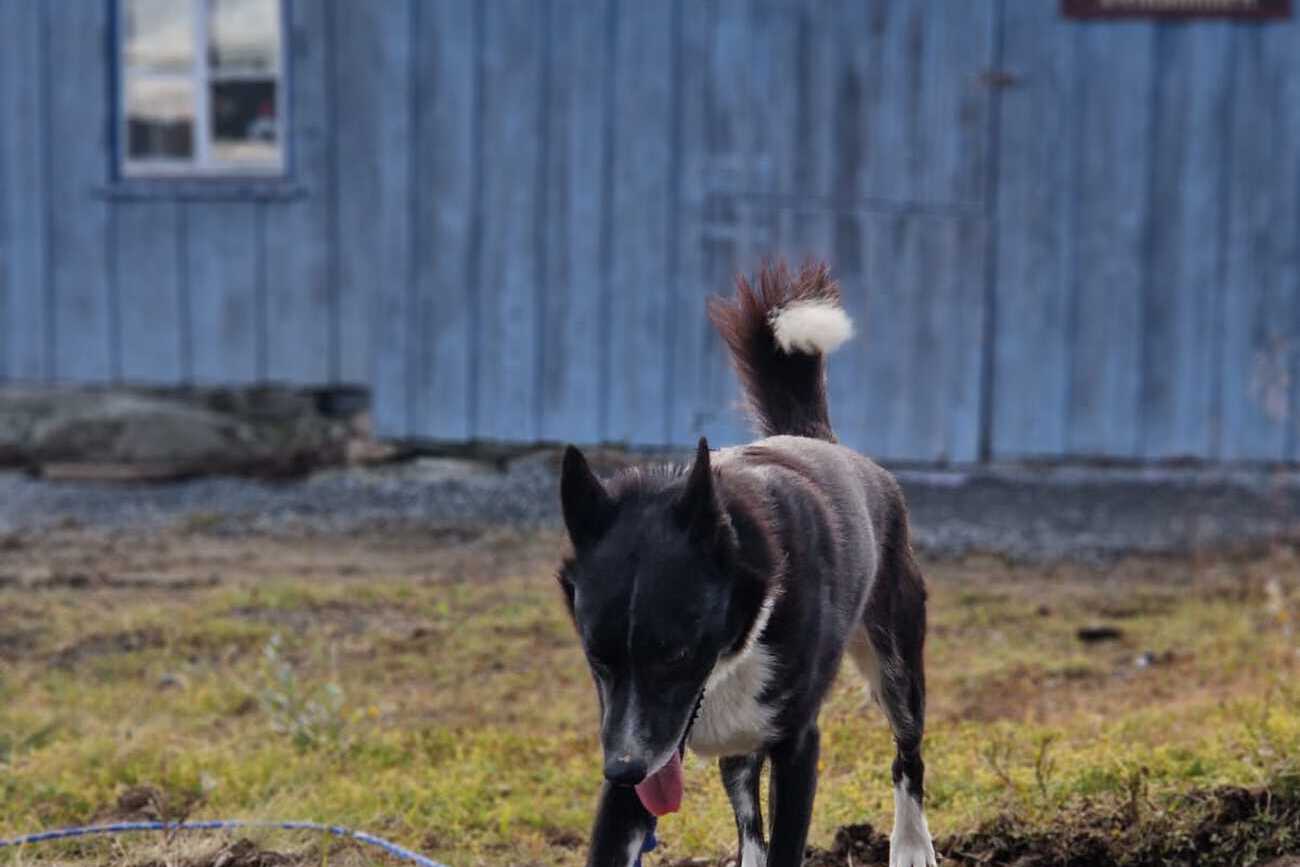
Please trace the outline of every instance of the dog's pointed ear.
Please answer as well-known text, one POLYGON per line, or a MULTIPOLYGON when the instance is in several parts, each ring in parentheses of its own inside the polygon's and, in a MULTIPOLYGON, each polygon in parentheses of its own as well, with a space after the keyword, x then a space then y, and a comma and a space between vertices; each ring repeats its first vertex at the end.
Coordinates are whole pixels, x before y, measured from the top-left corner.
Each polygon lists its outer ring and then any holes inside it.
POLYGON ((675 515, 679 525, 688 532, 693 541, 708 545, 715 541, 723 525, 723 516, 717 495, 712 471, 709 446, 706 437, 701 437, 698 442, 697 453, 684 490, 674 506, 675 515))
POLYGON ((599 540, 608 529, 614 512, 614 503, 603 485, 593 472, 581 451, 570 444, 564 453, 561 477, 561 497, 563 516, 570 538, 575 548, 580 549, 588 546, 599 540))

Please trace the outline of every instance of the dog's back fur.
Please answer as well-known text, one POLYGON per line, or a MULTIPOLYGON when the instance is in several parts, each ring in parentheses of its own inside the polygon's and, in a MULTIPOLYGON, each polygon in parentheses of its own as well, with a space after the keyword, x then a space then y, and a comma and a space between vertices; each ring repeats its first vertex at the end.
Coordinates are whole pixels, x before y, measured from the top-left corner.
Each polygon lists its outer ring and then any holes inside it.
POLYGON ((712 302, 709 315, 728 347, 762 440, 712 453, 702 439, 693 468, 626 471, 606 486, 597 481, 576 448, 566 453, 562 498, 575 553, 562 570, 561 583, 590 657, 600 640, 626 659, 624 671, 597 663, 608 784, 594 834, 590 864, 624 864, 654 820, 620 787, 657 777, 678 738, 701 754, 719 757, 724 784, 736 812, 741 867, 791 867, 801 863, 816 785, 819 711, 846 652, 855 660, 891 725, 898 748, 893 770, 896 810, 890 864, 925 867, 935 860, 921 807, 923 771, 925 588, 911 551, 904 498, 890 473, 835 440, 826 394, 826 356, 852 335, 852 324, 841 306, 839 288, 823 264, 807 264, 796 273, 781 263, 763 268, 755 285, 740 277, 734 298, 712 302), (685 641, 713 655, 701 674, 656 680, 654 655, 645 653, 646 642, 672 644, 681 624, 699 624, 685 641), (774 807, 769 850, 759 812, 758 775, 770 759, 774 807), (625 636, 626 648, 609 644, 610 635, 625 636))

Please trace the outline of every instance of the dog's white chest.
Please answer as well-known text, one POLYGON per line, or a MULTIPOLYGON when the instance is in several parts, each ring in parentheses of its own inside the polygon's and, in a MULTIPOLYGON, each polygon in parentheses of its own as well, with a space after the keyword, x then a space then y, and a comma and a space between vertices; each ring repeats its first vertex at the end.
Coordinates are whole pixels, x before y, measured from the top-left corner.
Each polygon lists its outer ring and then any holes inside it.
POLYGON ((689 746, 699 754, 712 757, 752 753, 770 739, 775 710, 761 703, 760 697, 772 672, 773 662, 770 652, 760 643, 755 641, 734 657, 719 662, 708 681, 699 715, 691 731, 689 746))

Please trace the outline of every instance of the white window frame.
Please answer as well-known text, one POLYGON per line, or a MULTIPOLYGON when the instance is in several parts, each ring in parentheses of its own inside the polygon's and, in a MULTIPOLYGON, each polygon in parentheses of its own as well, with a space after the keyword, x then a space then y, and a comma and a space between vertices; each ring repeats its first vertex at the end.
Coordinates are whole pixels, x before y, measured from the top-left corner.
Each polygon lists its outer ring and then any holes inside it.
MULTIPOLYGON (((279 160, 274 164, 252 164, 244 162, 223 162, 212 157, 211 118, 211 88, 214 78, 208 60, 208 39, 212 7, 211 0, 189 0, 193 24, 194 58, 190 79, 194 93, 193 156, 189 158, 161 157, 131 158, 129 151, 129 127, 127 111, 127 83, 129 78, 178 78, 175 74, 129 69, 125 54, 126 0, 115 0, 115 12, 118 22, 115 55, 117 74, 116 90, 117 170, 126 179, 185 178, 284 178, 288 171, 288 123, 289 98, 285 59, 288 48, 288 0, 278 0, 279 46, 274 67, 270 72, 276 83, 276 146, 279 160)), ((248 77, 265 78, 267 73, 250 76, 238 73, 224 73, 215 77, 215 81, 236 81, 248 77)))

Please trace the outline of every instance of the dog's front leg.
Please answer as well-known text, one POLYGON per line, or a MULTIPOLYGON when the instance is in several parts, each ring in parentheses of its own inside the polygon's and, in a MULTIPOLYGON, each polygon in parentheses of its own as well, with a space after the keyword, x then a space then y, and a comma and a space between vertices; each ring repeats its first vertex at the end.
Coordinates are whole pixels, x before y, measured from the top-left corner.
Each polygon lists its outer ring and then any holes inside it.
POLYGON ((816 789, 819 751, 819 730, 813 725, 777 745, 770 753, 772 764, 769 793, 769 807, 772 813, 772 828, 767 867, 798 867, 802 864, 816 789))
POLYGON ((588 867, 630 867, 637 859, 644 841, 654 824, 652 815, 644 808, 632 787, 616 785, 606 782, 603 787, 593 829, 591 846, 587 863, 588 867))

